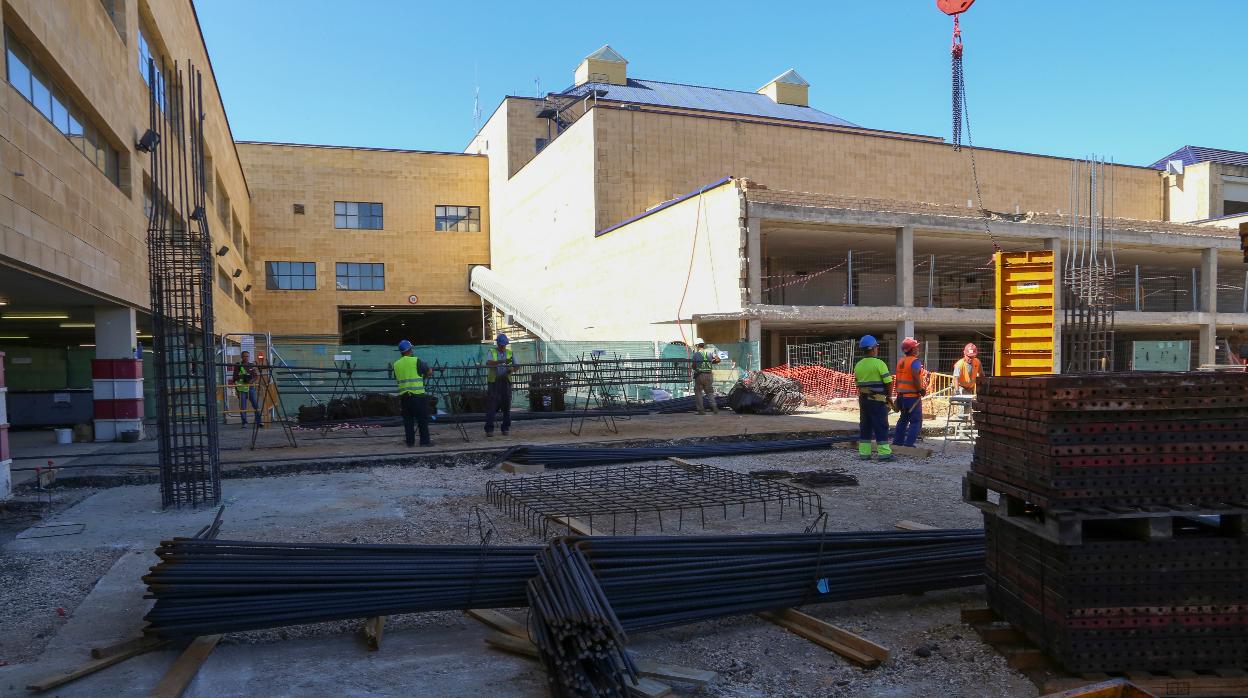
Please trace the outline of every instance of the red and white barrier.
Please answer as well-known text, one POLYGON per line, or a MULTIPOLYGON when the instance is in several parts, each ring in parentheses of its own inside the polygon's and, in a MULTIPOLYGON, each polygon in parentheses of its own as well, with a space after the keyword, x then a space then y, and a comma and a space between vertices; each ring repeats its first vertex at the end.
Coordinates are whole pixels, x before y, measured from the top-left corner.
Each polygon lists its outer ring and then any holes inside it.
POLYGON ((138 431, 142 438, 143 396, 142 361, 134 359, 94 359, 92 363, 95 441, 114 441, 125 431, 138 431))

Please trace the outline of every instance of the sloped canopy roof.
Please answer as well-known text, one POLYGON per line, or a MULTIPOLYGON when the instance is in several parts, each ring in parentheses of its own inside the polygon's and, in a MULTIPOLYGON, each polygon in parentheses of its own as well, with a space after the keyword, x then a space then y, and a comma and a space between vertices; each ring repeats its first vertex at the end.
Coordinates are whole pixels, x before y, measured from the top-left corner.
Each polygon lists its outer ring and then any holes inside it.
POLYGON ((803 78, 793 69, 789 69, 769 82, 784 83, 802 86, 809 86, 809 83, 803 78))
POLYGON ((1168 162, 1172 160, 1179 160, 1186 166, 1202 162, 1211 162, 1235 165, 1248 166, 1248 152, 1226 150, 1196 146, 1186 145, 1152 164, 1151 168, 1164 170, 1168 162))
POLYGON ((604 45, 586 57, 586 60, 592 59, 610 62, 627 63, 626 59, 608 45, 604 45))

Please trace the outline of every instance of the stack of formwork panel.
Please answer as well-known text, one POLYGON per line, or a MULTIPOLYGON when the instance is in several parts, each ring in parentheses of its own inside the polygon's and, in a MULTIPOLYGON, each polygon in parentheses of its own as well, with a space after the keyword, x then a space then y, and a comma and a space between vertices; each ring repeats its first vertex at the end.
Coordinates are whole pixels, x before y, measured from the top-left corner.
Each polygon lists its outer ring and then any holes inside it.
POLYGON ((964 480, 964 499, 984 510, 988 552, 986 580, 990 606, 1070 671, 1197 670, 1248 666, 1248 383, 1248 374, 1195 372, 1065 375, 986 379, 980 383, 975 416, 979 435, 971 471, 964 480))

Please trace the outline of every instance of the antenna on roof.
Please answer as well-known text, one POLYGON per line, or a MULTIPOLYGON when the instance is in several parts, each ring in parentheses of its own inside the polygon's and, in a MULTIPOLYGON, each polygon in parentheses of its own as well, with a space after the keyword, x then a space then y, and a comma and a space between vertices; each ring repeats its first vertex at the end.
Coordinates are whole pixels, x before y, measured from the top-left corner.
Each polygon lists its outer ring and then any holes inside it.
POLYGON ((474 129, 474 133, 479 133, 481 126, 481 112, 479 100, 479 93, 480 91, 477 65, 474 61, 474 104, 473 109, 474 129))
POLYGON ((541 84, 540 77, 535 77, 535 97, 539 98, 542 96, 541 89, 541 84))

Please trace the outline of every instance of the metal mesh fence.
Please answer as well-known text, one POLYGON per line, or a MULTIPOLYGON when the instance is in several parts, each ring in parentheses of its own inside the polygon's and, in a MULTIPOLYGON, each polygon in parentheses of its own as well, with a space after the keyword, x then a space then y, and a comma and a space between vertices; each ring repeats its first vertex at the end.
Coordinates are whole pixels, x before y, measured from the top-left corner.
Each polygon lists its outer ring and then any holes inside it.
POLYGON ((990 257, 977 257, 965 255, 941 254, 916 255, 914 270, 914 304, 918 307, 930 307, 976 309, 992 309, 994 305, 994 268, 990 257))
POLYGON ((762 281, 764 302, 769 304, 788 305, 896 306, 896 268, 894 254, 875 251, 847 250, 843 254, 831 255, 776 256, 765 258, 762 281))
POLYGON ((1118 267, 1115 277, 1115 310, 1153 312, 1183 312, 1197 310, 1199 287, 1199 269, 1193 267, 1179 268, 1169 268, 1139 265, 1118 267))
POLYGON ((1248 271, 1241 267, 1235 268, 1219 268, 1218 273, 1217 311, 1224 313, 1248 313, 1248 271))

